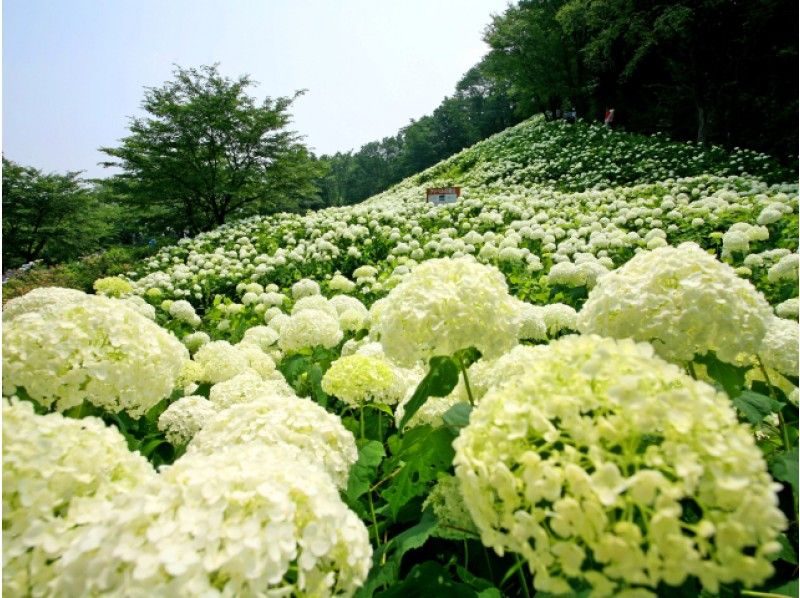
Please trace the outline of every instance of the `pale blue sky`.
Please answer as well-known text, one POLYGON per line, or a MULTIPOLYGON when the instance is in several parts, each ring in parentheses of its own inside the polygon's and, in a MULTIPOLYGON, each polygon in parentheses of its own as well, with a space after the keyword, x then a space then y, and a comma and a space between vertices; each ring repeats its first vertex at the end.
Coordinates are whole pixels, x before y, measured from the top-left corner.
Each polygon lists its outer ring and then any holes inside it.
POLYGON ((480 37, 492 14, 502 13, 509 0, 29 0, 4 0, 2 4, 3 36, 3 155, 17 162, 50 171, 85 170, 85 176, 107 176, 110 172, 96 164, 105 157, 96 148, 115 144, 126 133, 127 117, 139 114, 144 86, 158 86, 170 78, 174 63, 187 67, 219 62, 222 73, 232 77, 246 73, 261 84, 250 92, 258 97, 289 95, 302 87, 309 91, 293 105, 294 129, 307 136, 306 141, 317 154, 356 149, 367 142, 390 135, 409 122, 431 112, 487 49, 480 37))

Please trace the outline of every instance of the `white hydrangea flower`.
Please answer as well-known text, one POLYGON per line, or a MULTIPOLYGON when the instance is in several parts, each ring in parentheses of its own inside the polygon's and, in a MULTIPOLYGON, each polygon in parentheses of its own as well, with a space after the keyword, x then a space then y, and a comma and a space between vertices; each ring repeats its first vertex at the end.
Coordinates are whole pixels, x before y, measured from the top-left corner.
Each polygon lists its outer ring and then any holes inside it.
POLYGON ((194 327, 200 326, 201 321, 200 317, 196 314, 193 306, 187 300, 176 300, 169 305, 169 314, 174 318, 178 320, 189 324, 194 327))
POLYGON ((237 348, 226 341, 213 341, 202 346, 194 355, 194 361, 203 368, 203 380, 215 384, 229 379, 249 369, 249 363, 248 356, 237 348))
POLYGON ((248 367, 259 374, 262 378, 266 380, 282 376, 276 369, 276 365, 272 358, 257 345, 244 340, 236 344, 235 348, 247 358, 248 367))
POLYGON ((435 535, 447 539, 460 540, 470 536, 476 536, 478 532, 465 505, 460 490, 457 477, 447 475, 438 479, 435 485, 423 503, 423 509, 430 507, 437 519, 435 535))
POLYGON ((773 283, 784 281, 794 281, 798 280, 798 265, 800 257, 797 253, 782 256, 778 262, 769 268, 767 273, 769 281, 773 283))
POLYGON ((57 595, 211 596, 288 595, 327 596, 339 595, 350 596, 364 581, 371 565, 371 550, 365 525, 343 504, 328 475, 289 446, 251 444, 223 448, 214 454, 194 453, 183 456, 174 465, 164 468, 159 479, 113 501, 89 503, 75 519, 76 524, 68 550, 53 565, 57 574, 51 589, 57 595))
POLYGON ((153 322, 156 317, 156 312, 155 307, 146 302, 143 298, 137 295, 133 295, 122 298, 122 301, 139 313, 153 322))
POLYGON ((277 342, 279 335, 275 330, 267 326, 260 325, 248 328, 243 335, 242 342, 250 343, 259 346, 262 350, 267 351, 277 342))
POLYGON ((338 311, 335 306, 331 305, 325 297, 321 295, 310 295, 298 299, 292 309, 292 315, 304 310, 316 310, 325 312, 334 317, 338 317, 338 311))
POLYGON ((6 595, 45 595, 47 583, 54 575, 48 561, 58 557, 67 544, 64 535, 68 527, 65 521, 75 500, 88 497, 107 497, 131 491, 146 480, 156 475, 149 463, 137 453, 131 453, 123 436, 114 428, 107 427, 101 420, 91 417, 78 420, 66 418, 57 413, 42 416, 34 414, 31 402, 3 399, 3 510, 3 590, 6 595))
POLYGON ((295 300, 308 296, 320 294, 320 286, 316 281, 309 279, 303 279, 293 284, 291 288, 292 296, 295 300))
MULTIPOLYGON (((281 335, 278 344, 283 351, 296 351, 317 346, 332 348, 340 342, 343 336, 337 318, 326 312, 314 309, 307 309, 296 313, 289 317, 279 330, 281 335)), ((270 326, 274 323, 276 318, 272 319, 270 326)))
POLYGON ((382 358, 359 354, 341 357, 332 363, 322 379, 322 389, 327 393, 335 396, 352 407, 360 407, 371 401, 386 404, 396 403, 400 398, 393 392, 397 387, 397 380, 392 366, 382 358))
POLYGON ((548 335, 552 337, 563 331, 573 331, 577 329, 577 323, 578 315, 574 308, 568 305, 560 303, 553 303, 541 307, 541 315, 547 329, 548 335))
POLYGON ((772 369, 789 376, 798 376, 800 366, 798 360, 798 322, 791 320, 774 317, 771 318, 759 349, 758 354, 766 367, 772 369))
POLYGON ((358 457, 354 436, 342 424, 341 419, 309 399, 263 394, 252 397, 248 402, 236 404, 217 413, 194 437, 188 446, 188 452, 211 454, 229 445, 253 443, 272 444, 288 444, 296 447, 321 464, 337 485, 342 488, 346 487, 350 467, 354 464, 358 457))
POLYGON ((81 404, 84 399, 109 412, 126 411, 137 418, 171 393, 183 364, 188 358, 188 351, 174 336, 121 301, 94 295, 84 295, 81 299, 67 293, 73 300, 54 303, 31 302, 38 306, 3 322, 3 390, 6 395, 14 394, 16 388, 24 388, 28 395, 39 403, 62 411, 81 404))
POLYGON ((186 335, 182 340, 183 343, 191 353, 195 353, 199 348, 211 341, 210 337, 206 332, 198 331, 186 335))
POLYGON ((216 412, 214 405, 204 397, 196 395, 191 395, 182 398, 171 404, 160 416, 158 420, 158 429, 165 433, 167 441, 174 445, 181 445, 187 443, 205 424, 216 412))
POLYGON ((518 339, 523 340, 547 340, 547 328, 543 318, 543 310, 541 306, 536 306, 523 301, 515 301, 518 332, 518 339))
POLYGON ((220 411, 236 404, 248 402, 264 395, 276 395, 284 397, 295 397, 296 395, 293 389, 281 378, 265 380, 258 374, 250 369, 240 374, 222 382, 212 385, 209 394, 209 399, 216 409, 220 411))
POLYGON ((454 443, 456 472, 466 504, 484 543, 501 554, 507 550, 520 553, 528 562, 538 591, 569 593, 582 584, 589 584, 597 596, 613 596, 624 590, 645 591, 661 584, 681 585, 688 576, 696 576, 707 591, 717 592, 721 583, 742 582, 747 588, 761 583, 774 572, 770 561, 781 548, 775 537, 787 524, 777 504, 777 490, 748 426, 739 423, 728 398, 655 356, 648 345, 591 336, 571 336, 536 349, 541 355, 519 376, 487 393, 454 443), (699 521, 686 517, 686 503, 696 505, 699 521))
POLYGON ((601 334, 618 338, 630 338, 651 342, 660 355, 671 361, 684 362, 713 350, 721 360, 734 363, 744 355, 755 355, 763 337, 771 311, 766 301, 750 282, 739 277, 731 267, 719 261, 691 242, 678 246, 640 253, 619 269, 604 276, 591 292, 579 315, 578 326, 581 332, 601 334))
POLYGON ((350 280, 337 272, 329 282, 328 286, 331 290, 346 293, 352 292, 356 287, 356 283, 350 280))
POLYGON ((456 259, 445 258, 429 260, 419 265, 380 302, 376 302, 371 313, 372 325, 371 332, 378 335, 387 355, 401 365, 409 366, 436 355, 453 355, 456 351, 474 346, 486 356, 496 356, 511 348, 517 341, 517 327, 515 303, 508 291, 504 276, 496 268, 482 265, 467 257, 456 259))
POLYGON ((3 323, 7 322, 24 313, 39 312, 48 307, 53 306, 57 307, 65 304, 85 300, 86 294, 81 291, 67 288, 53 287, 42 287, 33 289, 24 295, 10 300, 3 306, 3 323))
POLYGON ((775 306, 775 311, 776 315, 782 318, 793 319, 797 320, 800 310, 800 306, 798 302, 798 298, 790 298, 775 306))

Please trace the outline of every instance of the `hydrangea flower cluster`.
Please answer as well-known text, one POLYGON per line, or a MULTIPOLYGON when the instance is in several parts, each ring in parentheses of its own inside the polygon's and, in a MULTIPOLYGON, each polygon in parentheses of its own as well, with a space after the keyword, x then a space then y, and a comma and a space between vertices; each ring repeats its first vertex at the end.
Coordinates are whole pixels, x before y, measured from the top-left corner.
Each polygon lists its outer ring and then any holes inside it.
POLYGON ((464 499, 485 544, 501 554, 507 550, 520 553, 528 562, 537 590, 564 594, 589 585, 596 596, 610 596, 634 590, 642 594, 660 584, 679 585, 692 575, 710 592, 717 592, 721 583, 742 582, 747 588, 764 581, 772 572, 771 558, 781 549, 775 537, 787 524, 777 505, 777 490, 749 428, 739 423, 727 397, 656 357, 648 345, 591 336, 571 336, 549 344, 523 374, 487 394, 472 413, 469 424, 454 443, 456 472, 464 499))
POLYGON ((3 321, 8 322, 20 315, 27 313, 38 312, 50 307, 56 307, 69 303, 82 300, 87 296, 83 292, 73 289, 57 287, 41 287, 36 288, 21 296, 10 300, 2 307, 3 321))
POLYGON ((61 411, 81 404, 84 399, 109 412, 126 411, 134 417, 138 417, 172 392, 183 363, 188 359, 188 351, 174 336, 120 301, 93 295, 76 296, 72 293, 54 293, 72 298, 67 301, 41 301, 41 294, 27 304, 29 309, 4 322, 3 333, 3 394, 12 395, 17 388, 24 388, 30 397, 47 407, 53 405, 61 411))
POLYGON ((340 418, 308 399, 259 394, 242 403, 236 404, 219 412, 205 424, 188 445, 187 453, 212 454, 227 446, 256 443, 268 445, 281 444, 293 446, 302 451, 310 458, 318 461, 339 487, 346 487, 350 467, 356 462, 358 456, 354 437, 343 425, 340 418))
MULTIPOLYGON (((331 348, 337 345, 343 337, 336 314, 332 314, 316 309, 304 309, 295 313, 281 326, 280 331, 279 347, 284 351, 290 352, 320 346, 327 348, 331 348)), ((276 320, 274 319, 269 323, 271 324, 276 320)))
POLYGON ((217 412, 213 403, 204 397, 196 395, 191 395, 182 398, 173 403, 158 417, 158 429, 164 432, 167 441, 176 446, 186 444, 217 412))
POLYGON ((379 358, 361 354, 355 354, 339 358, 334 362, 325 374, 322 380, 322 389, 327 393, 335 396, 352 407, 361 407, 366 403, 372 401, 385 404, 395 404, 399 398, 393 391, 397 386, 397 380, 391 364, 379 358))
POLYGON ((516 305, 509 293, 504 277, 497 269, 480 264, 469 258, 429 260, 419 265, 373 309, 371 331, 378 336, 388 357, 407 367, 436 355, 451 355, 460 350, 474 346, 486 356, 498 356, 517 343, 516 305))
POLYGON ((133 286, 126 280, 116 276, 114 277, 107 277, 96 280, 93 284, 93 288, 97 294, 118 298, 129 294, 133 292, 133 286))
POLYGON ((766 367, 772 369, 789 376, 798 376, 800 365, 798 357, 798 325, 796 321, 774 317, 770 320, 759 350, 759 356, 766 367))
POLYGON ((170 315, 177 320, 184 322, 194 327, 200 326, 201 318, 196 313, 192 304, 185 300, 175 300, 169 306, 168 311, 170 315))
POLYGON ((79 420, 69 419, 57 413, 41 416, 35 414, 31 402, 3 398, 3 483, 2 487, 3 503, 3 591, 8 595, 26 596, 32 588, 42 588, 54 575, 47 561, 58 556, 68 526, 66 520, 74 500, 83 497, 109 497, 130 491, 156 475, 149 463, 137 453, 131 453, 124 438, 116 429, 107 427, 98 419, 90 417, 79 420))
POLYGON ((213 454, 189 453, 164 470, 157 480, 107 502, 92 501, 72 517, 76 526, 63 556, 52 564, 57 574, 49 588, 57 595, 137 595, 160 596, 197 595, 220 596, 263 595, 350 596, 363 583, 371 564, 371 550, 365 525, 344 505, 330 479, 316 464, 281 445, 248 445, 223 448, 213 454))
POLYGON ((693 243, 685 243, 677 247, 668 247, 638 254, 622 267, 603 277, 591 292, 579 315, 578 326, 581 332, 651 342, 661 356, 670 361, 685 362, 713 350, 722 361, 734 363, 757 353, 771 313, 768 303, 749 281, 739 278, 730 266, 719 261, 693 243))

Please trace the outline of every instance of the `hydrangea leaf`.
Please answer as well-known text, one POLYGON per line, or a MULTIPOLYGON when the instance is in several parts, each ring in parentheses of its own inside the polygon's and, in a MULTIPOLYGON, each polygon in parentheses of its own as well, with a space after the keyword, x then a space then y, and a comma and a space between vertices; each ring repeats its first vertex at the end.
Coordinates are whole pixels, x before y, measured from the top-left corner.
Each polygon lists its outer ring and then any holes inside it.
POLYGON ((385 470, 391 472, 401 468, 393 481, 381 494, 388 503, 392 517, 396 517, 402 507, 412 498, 423 494, 430 483, 436 480, 438 472, 447 471, 452 465, 454 451, 452 447, 453 435, 447 427, 434 428, 426 425, 413 428, 403 437, 397 452, 386 463, 385 470))
POLYGON ((767 416, 771 413, 780 410, 781 403, 765 395, 751 391, 745 390, 737 397, 733 398, 733 403, 739 412, 753 425, 760 423, 767 416))
POLYGON ((414 414, 422 407, 429 397, 445 397, 454 389, 458 382, 459 374, 458 365, 449 357, 438 356, 431 358, 429 365, 429 371, 417 387, 412 397, 406 405, 404 415, 398 426, 401 431, 414 414))
POLYGON ((789 483, 792 487, 796 496, 798 492, 798 469, 799 465, 798 458, 798 449, 795 447, 789 451, 778 455, 770 462, 770 470, 776 480, 789 483))
POLYGON ((360 440, 358 443, 358 459, 350 471, 347 488, 345 494, 350 502, 354 502, 361 496, 368 491, 375 478, 378 467, 385 456, 385 451, 381 442, 369 440, 360 440))
POLYGON ((443 421, 450 426, 459 429, 465 427, 469 422, 469 418, 473 407, 467 403, 461 402, 452 406, 443 416, 443 421))

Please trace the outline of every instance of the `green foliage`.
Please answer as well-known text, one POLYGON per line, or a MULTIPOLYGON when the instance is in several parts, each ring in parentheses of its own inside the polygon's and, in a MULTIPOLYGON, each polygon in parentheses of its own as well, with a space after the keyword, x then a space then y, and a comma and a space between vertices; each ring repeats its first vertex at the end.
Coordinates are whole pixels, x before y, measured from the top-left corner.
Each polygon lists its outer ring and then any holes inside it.
POLYGON ((381 491, 381 495, 388 503, 392 518, 396 518, 402 508, 413 498, 424 494, 432 482, 436 480, 438 473, 447 471, 451 468, 454 452, 451 445, 455 435, 447 428, 435 428, 425 425, 413 428, 401 437, 391 437, 388 442, 392 455, 385 461, 383 469, 395 476, 389 486, 381 491))
POLYGON ((110 232, 109 220, 111 207, 103 205, 79 177, 80 172, 70 172, 63 175, 55 174, 45 174, 36 169, 19 165, 3 157, 3 200, 3 262, 5 268, 12 268, 40 259, 53 263, 74 259, 97 248, 110 232))
POLYGON ((296 134, 286 129, 290 121, 289 108, 296 97, 266 98, 260 105, 245 92, 254 84, 246 75, 233 80, 222 76, 215 65, 192 69, 176 68, 173 81, 146 91, 142 106, 148 116, 131 120, 130 133, 117 148, 100 148, 114 159, 104 165, 120 167, 124 172, 113 181, 118 190, 140 206, 156 210, 174 227, 198 231, 223 223, 232 215, 243 216, 271 211, 296 209, 315 205, 313 179, 320 174, 320 169, 296 134))
POLYGON ((401 431, 411 418, 424 404, 431 397, 443 397, 448 395, 455 387, 458 382, 459 374, 458 367, 451 357, 438 356, 430 359, 428 372, 419 384, 411 398, 406 405, 404 414, 399 424, 401 431))

